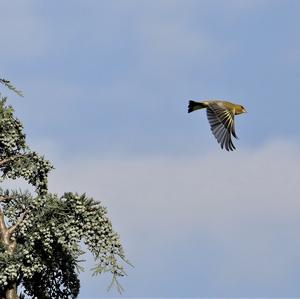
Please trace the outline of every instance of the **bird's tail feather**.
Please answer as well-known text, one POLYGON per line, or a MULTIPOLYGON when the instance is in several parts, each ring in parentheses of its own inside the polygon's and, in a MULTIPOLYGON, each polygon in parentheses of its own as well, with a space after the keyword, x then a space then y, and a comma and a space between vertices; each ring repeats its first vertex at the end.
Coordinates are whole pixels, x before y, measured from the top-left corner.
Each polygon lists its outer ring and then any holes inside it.
POLYGON ((188 113, 190 113, 196 110, 200 109, 207 108, 207 105, 203 104, 205 103, 199 102, 198 102, 190 100, 189 102, 188 109, 188 113))

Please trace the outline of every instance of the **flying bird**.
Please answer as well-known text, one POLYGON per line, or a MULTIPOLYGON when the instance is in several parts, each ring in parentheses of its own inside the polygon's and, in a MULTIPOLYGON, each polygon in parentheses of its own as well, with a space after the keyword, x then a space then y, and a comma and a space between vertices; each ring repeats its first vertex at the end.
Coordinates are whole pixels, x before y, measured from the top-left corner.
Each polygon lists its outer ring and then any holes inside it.
POLYGON ((198 102, 194 101, 189 101, 188 109, 188 113, 192 112, 199 109, 206 109, 207 117, 213 134, 223 150, 224 146, 227 151, 233 151, 235 148, 231 138, 231 135, 238 139, 238 138, 235 132, 234 118, 235 116, 246 112, 245 108, 241 105, 232 103, 227 101, 219 100, 209 100, 205 101, 198 102))

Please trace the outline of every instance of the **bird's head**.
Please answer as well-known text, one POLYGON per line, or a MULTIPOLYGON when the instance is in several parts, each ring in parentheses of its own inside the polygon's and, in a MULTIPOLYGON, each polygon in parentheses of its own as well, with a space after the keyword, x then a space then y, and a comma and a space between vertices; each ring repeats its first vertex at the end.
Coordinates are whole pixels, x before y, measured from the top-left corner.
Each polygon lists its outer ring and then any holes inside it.
POLYGON ((240 114, 245 113, 247 112, 245 108, 241 105, 237 105, 235 108, 235 113, 236 115, 240 114))

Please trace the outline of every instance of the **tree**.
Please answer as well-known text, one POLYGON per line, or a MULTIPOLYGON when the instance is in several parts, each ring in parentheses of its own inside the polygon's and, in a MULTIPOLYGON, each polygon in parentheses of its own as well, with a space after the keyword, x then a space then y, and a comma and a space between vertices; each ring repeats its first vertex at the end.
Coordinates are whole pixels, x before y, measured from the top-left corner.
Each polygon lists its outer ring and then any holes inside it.
MULTIPOLYGON (((126 260, 118 235, 113 229, 105 208, 97 201, 83 194, 65 193, 61 196, 49 193, 47 189, 47 175, 54 167, 42 156, 31 150, 27 144, 22 124, 14 115, 14 109, 6 103, 8 98, 0 96, 0 180, 22 178, 35 187, 35 194, 31 195, 28 191, 0 189, 0 299, 15 299, 19 298, 17 291, 20 286, 27 297, 43 299, 62 298, 76 298, 79 292, 80 284, 77 273, 82 269, 80 265, 80 256, 84 253, 80 245, 84 244, 95 258, 95 267, 92 273, 97 274, 109 271, 112 275, 112 282, 110 287, 114 285, 122 292, 122 288, 118 282, 117 278, 125 275, 123 265, 126 260)), ((0 83, 4 85, 18 94, 23 95, 8 81, 0 78, 0 83)))

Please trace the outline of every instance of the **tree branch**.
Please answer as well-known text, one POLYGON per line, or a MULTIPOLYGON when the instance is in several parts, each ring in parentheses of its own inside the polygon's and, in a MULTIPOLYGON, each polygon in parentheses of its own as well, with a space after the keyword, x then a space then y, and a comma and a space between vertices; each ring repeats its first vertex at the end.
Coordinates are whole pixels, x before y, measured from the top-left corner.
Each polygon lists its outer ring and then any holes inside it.
POLYGON ((9 80, 1 79, 0 78, 0 83, 1 83, 7 87, 9 89, 13 91, 20 96, 23 97, 23 95, 22 91, 18 90, 13 86, 9 80))
POLYGON ((4 195, 0 196, 0 203, 3 202, 8 202, 14 198, 14 196, 7 196, 4 195))
POLYGON ((25 210, 18 219, 15 224, 8 228, 8 233, 10 238, 13 233, 20 225, 23 221, 25 217, 29 211, 27 210, 25 210))
POLYGON ((7 229, 4 219, 4 215, 2 210, 0 210, 0 234, 2 238, 3 234, 7 231, 7 229))
POLYGON ((14 160, 21 157, 25 157, 27 155, 25 154, 19 154, 21 155, 17 155, 1 160, 0 163, 0 167, 4 165, 6 163, 14 160))

